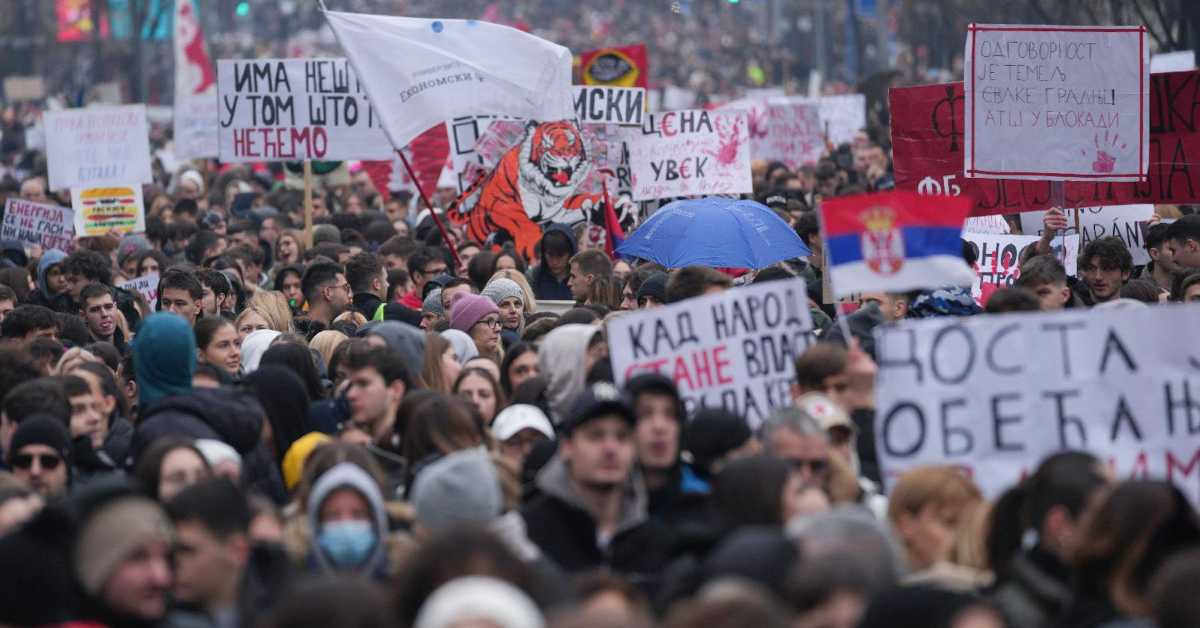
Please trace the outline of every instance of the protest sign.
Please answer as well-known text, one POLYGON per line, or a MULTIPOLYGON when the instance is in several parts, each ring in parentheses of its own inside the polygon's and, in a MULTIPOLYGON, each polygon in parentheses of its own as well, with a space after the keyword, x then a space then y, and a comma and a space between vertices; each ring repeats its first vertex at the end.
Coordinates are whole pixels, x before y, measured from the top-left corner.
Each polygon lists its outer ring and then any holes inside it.
POLYGON ((641 126, 646 105, 644 88, 625 88, 602 86, 575 86, 574 106, 576 117, 579 122, 588 124, 607 123, 629 126, 641 126))
MULTIPOLYGON (((494 168, 483 177, 473 180, 447 211, 448 218, 457 224, 465 224, 472 239, 482 242, 492 233, 504 232, 513 240, 518 252, 531 257, 542 234, 542 226, 551 222, 572 224, 589 219, 589 212, 603 210, 604 196, 580 189, 593 167, 584 137, 573 121, 525 122, 523 137, 499 156, 494 168)), ((505 143, 497 136, 496 148, 505 143)), ((510 122, 504 120, 502 128, 507 129, 510 122)))
POLYGON ((662 110, 663 111, 669 111, 689 109, 696 105, 698 94, 693 90, 672 85, 668 85, 663 88, 661 101, 659 108, 652 108, 652 111, 662 110))
POLYGON ((607 85, 625 87, 648 88, 648 58, 645 43, 627 46, 606 48, 582 52, 579 59, 582 80, 585 85, 607 85))
POLYGON ((835 146, 845 143, 852 143, 856 134, 866 127, 866 98, 864 94, 841 94, 822 96, 818 98, 802 97, 787 97, 786 102, 805 104, 814 104, 818 105, 822 128, 828 133, 828 140, 835 146))
POLYGON ((5 203, 3 223, 0 227, 0 240, 17 240, 29 245, 39 245, 45 250, 55 249, 66 252, 74 250, 74 232, 73 211, 68 208, 36 203, 15 197, 9 197, 5 203))
POLYGON ((789 386, 794 375, 794 361, 814 340, 805 284, 802 279, 749 286, 623 316, 608 322, 607 331, 614 374, 619 385, 640 373, 657 372, 673 379, 690 410, 700 407, 723 407, 757 426, 774 408, 790 405, 789 386))
POLYGON ((282 59, 222 60, 218 61, 219 129, 220 159, 225 162, 319 160, 390 159, 393 150, 382 129, 378 116, 368 101, 362 85, 346 59, 327 58, 323 59, 282 59))
MULTIPOLYGON (((1110 207, 1088 207, 1080 209, 1081 247, 1085 247, 1091 240, 1108 236, 1117 236, 1125 243, 1133 257, 1133 265, 1144 265, 1151 261, 1145 246, 1144 234, 1141 223, 1150 219, 1154 213, 1153 205, 1145 204, 1110 207)), ((1040 235, 1043 230, 1044 210, 1034 212, 1024 212, 1020 214, 1023 233, 1040 235)), ((1065 231, 1071 235, 1076 232, 1073 219, 1068 211, 1068 223, 1070 227, 1065 231)))
MULTIPOLYGON (((973 297, 982 305, 986 305, 992 293, 1001 288, 1013 286, 1020 275, 1020 261, 1026 249, 1036 244, 1040 237, 1035 235, 1007 235, 963 232, 962 237, 973 250, 976 260, 973 268, 976 274, 976 279, 971 288, 973 297)), ((1077 234, 1056 237, 1051 243, 1052 254, 1063 263, 1069 277, 1077 274, 1077 260, 1080 242, 1077 234)))
POLYGON ((4 95, 6 100, 11 102, 28 101, 36 101, 45 98, 45 86, 42 76, 9 76, 4 79, 3 84, 4 95))
POLYGON ((140 293, 147 302, 151 311, 157 310, 159 276, 158 272, 138 277, 119 283, 118 287, 133 291, 140 293))
POLYGON ((103 235, 115 230, 121 234, 146 231, 142 189, 140 185, 124 185, 87 188, 71 188, 71 195, 74 212, 74 231, 80 237, 103 235))
POLYGON ((819 160, 825 149, 823 133, 818 106, 810 103, 784 103, 768 101, 765 138, 751 138, 751 150, 753 158, 771 161, 781 161, 794 171, 805 165, 814 164, 819 160))
POLYGON ((405 146, 416 136, 447 118, 482 114, 505 115, 528 120, 561 120, 573 117, 572 56, 567 48, 513 28, 479 20, 433 19, 386 16, 327 11, 323 13, 375 106, 386 134, 395 147, 405 146))
POLYGON ((215 122, 219 118, 217 94, 216 76, 196 13, 194 0, 177 0, 175 4, 173 31, 173 41, 175 65, 175 89, 173 134, 175 155, 182 159, 218 157, 219 152, 218 128, 215 122))
POLYGON ((44 114, 50 189, 57 190, 76 187, 88 187, 114 184, 151 183, 152 179, 146 110, 144 105, 48 111, 44 114))
POLYGON ((1084 310, 906 321, 876 329, 877 382, 876 443, 886 483, 891 484, 900 473, 917 466, 934 464, 962 466, 990 498, 1016 483, 1048 454, 1069 449, 1089 451, 1111 464, 1119 477, 1147 476, 1171 479, 1196 503, 1200 491, 1200 335, 1164 331, 1190 329, 1200 312, 1196 305, 1164 305, 1138 309, 1084 310))
POLYGON ((1011 287, 1019 276, 1019 265, 1020 255, 1027 247, 1032 246, 1039 240, 1039 236, 1002 235, 963 232, 962 237, 975 252, 976 261, 973 267, 976 277, 971 289, 972 295, 980 304, 985 305, 993 292, 1004 287, 1011 287))
POLYGON ((1054 180, 1140 181, 1146 176, 1148 158, 1149 56, 1144 27, 1087 27, 1013 26, 972 24, 968 26, 964 73, 967 81, 964 167, 967 177, 1054 180))
POLYGON ((649 200, 673 196, 700 196, 748 193, 752 191, 748 123, 746 113, 738 111, 718 111, 686 110, 647 115, 642 128, 626 130, 624 137, 629 147, 634 200, 649 200))
POLYGON ((1195 52, 1192 50, 1179 51, 1152 55, 1150 61, 1150 69, 1151 73, 1165 72, 1188 71, 1196 69, 1195 58, 1195 52))
MULTIPOLYGON (((1050 182, 1007 179, 965 179, 963 151, 964 104, 963 83, 956 83, 890 89, 889 97, 892 122, 894 173, 897 188, 933 194, 966 195, 974 201, 973 216, 1046 209, 1051 206, 1050 182)), ((1149 181, 1139 183, 1082 182, 1063 183, 1065 206, 1069 208, 1149 203, 1200 203, 1200 134, 1197 130, 1200 114, 1194 103, 1200 100, 1200 71, 1153 75, 1151 81, 1149 181)))
POLYGON ((1011 228, 1007 221, 1002 216, 996 215, 984 216, 970 217, 965 221, 963 229, 964 233, 1006 234, 1010 233, 1011 228))

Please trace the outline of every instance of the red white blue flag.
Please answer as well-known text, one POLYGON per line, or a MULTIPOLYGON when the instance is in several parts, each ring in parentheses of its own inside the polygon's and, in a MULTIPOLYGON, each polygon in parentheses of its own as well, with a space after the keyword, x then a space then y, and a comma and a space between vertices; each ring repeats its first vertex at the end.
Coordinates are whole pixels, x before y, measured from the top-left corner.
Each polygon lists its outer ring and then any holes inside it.
POLYGON ((888 291, 893 292, 950 286, 970 286, 975 278, 974 272, 962 258, 961 230, 972 204, 966 197, 929 196, 903 191, 837 198, 824 201, 820 207, 823 237, 828 256, 830 279, 835 297, 839 298, 858 292, 888 291))

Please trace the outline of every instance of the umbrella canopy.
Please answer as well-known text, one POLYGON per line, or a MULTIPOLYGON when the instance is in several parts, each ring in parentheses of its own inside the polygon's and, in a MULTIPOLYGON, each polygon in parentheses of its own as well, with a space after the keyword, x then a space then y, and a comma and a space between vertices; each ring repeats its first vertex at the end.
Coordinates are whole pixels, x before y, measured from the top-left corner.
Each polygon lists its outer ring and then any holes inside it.
POLYGON ((617 250, 617 254, 654 261, 670 268, 698 265, 719 268, 743 268, 760 269, 783 260, 808 256, 811 252, 791 227, 766 206, 753 201, 712 197, 700 199, 676 201, 661 208, 635 230, 617 250))

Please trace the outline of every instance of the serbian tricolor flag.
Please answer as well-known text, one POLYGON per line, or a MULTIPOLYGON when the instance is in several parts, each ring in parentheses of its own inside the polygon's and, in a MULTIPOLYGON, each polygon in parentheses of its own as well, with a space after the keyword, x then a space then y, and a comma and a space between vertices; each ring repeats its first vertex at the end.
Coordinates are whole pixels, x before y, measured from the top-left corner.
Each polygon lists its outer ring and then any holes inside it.
POLYGON ((962 258, 961 230, 972 204, 967 197, 927 196, 903 190, 885 193, 836 198, 824 201, 820 208, 823 237, 829 261, 829 271, 834 297, 840 298, 859 292, 898 292, 955 285, 970 286, 976 275, 962 258))

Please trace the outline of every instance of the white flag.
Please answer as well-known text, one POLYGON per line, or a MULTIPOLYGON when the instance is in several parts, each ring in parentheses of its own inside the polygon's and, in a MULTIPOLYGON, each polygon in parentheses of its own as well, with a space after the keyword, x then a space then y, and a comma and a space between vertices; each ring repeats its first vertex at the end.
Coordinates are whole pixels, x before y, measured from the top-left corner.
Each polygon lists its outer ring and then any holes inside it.
POLYGON ((175 84, 174 123, 175 156, 180 159, 218 157, 218 111, 216 74, 208 52, 192 0, 177 0, 174 23, 175 84))
POLYGON ((558 120, 574 118, 571 81, 572 59, 569 49, 512 28, 476 20, 426 19, 370 15, 328 11, 324 13, 366 90, 393 146, 404 146, 423 131, 452 117, 480 114, 495 114, 530 120, 558 120))

